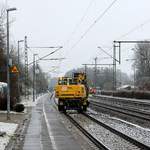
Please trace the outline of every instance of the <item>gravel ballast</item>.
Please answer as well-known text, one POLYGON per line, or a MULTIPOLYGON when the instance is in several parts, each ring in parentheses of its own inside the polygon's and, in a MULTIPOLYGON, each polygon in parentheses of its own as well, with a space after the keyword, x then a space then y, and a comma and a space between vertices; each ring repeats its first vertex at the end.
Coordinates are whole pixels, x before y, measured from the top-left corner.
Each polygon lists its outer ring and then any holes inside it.
POLYGON ((100 113, 98 113, 90 109, 89 108, 89 112, 88 112, 90 115, 98 120, 99 120, 104 123, 117 130, 127 135, 128 135, 133 138, 145 144, 150 146, 150 128, 144 128, 138 125, 122 120, 118 118, 112 117, 108 115, 100 113))

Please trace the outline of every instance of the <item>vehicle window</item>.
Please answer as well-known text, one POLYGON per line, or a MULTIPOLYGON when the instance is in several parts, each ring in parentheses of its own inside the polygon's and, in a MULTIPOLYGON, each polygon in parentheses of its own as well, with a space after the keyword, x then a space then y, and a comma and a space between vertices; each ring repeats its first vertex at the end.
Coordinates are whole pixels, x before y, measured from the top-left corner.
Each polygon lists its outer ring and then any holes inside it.
POLYGON ((64 80, 60 80, 58 81, 58 85, 67 85, 67 80, 65 78, 64 80))
POLYGON ((77 83, 77 81, 73 79, 69 79, 69 85, 76 85, 77 83))

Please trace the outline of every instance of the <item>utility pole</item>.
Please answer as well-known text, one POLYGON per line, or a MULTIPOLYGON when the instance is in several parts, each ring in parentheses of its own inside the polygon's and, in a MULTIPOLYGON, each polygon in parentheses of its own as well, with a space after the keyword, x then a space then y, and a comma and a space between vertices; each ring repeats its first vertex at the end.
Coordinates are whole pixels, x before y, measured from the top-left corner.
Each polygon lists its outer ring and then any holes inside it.
POLYGON ((113 50, 113 59, 114 57, 113 62, 113 90, 116 90, 116 45, 114 43, 113 50))
MULTIPOLYGON (((83 64, 81 65, 88 66, 95 66, 95 72, 94 70, 95 73, 94 85, 95 84, 94 86, 96 87, 97 79, 97 66, 113 66, 113 64, 97 64, 97 58, 93 59, 95 60, 95 64, 83 64)), ((85 66, 85 68, 86 68, 86 67, 85 66)))
POLYGON ((35 72, 36 66, 36 62, 35 58, 37 55, 38 54, 33 54, 33 103, 35 101, 35 97, 36 89, 35 80, 36 82, 36 77, 34 76, 36 76, 35 72))
MULTIPOLYGON (((47 60, 45 61, 50 60, 62 60, 66 58, 59 58, 61 59, 57 58, 45 59, 47 57, 53 54, 59 50, 59 49, 64 48, 62 46, 52 47, 38 47, 40 46, 36 47, 31 47, 27 46, 27 41, 26 41, 27 37, 25 37, 25 44, 26 42, 25 46, 25 51, 26 49, 25 53, 26 55, 24 56, 27 56, 28 48, 34 48, 38 49, 36 48, 44 49, 42 48, 46 49, 49 48, 47 49, 52 48, 58 48, 56 50, 42 57, 40 57, 36 60, 35 61, 35 56, 38 54, 33 54, 33 62, 32 62, 28 64, 28 57, 24 57, 26 58, 25 61, 26 66, 28 67, 33 64, 33 101, 35 101, 35 84, 36 78, 35 67, 35 63, 38 61, 43 60, 47 60)), ((26 72, 28 69, 26 70, 25 68, 26 72)), ((25 89, 27 90, 26 87, 25 89)), ((28 74, 27 72, 26 74, 28 74)), ((26 76, 27 78, 27 75, 26 76)))
POLYGON ((33 54, 33 103, 35 100, 35 83, 34 85, 35 79, 35 54, 33 54))
POLYGON ((98 60, 97 56, 95 59, 94 57, 95 65, 95 69, 94 73, 95 73, 94 86, 96 89, 97 83, 96 85, 97 81, 97 58, 98 60))
MULTIPOLYGON (((35 61, 35 96, 37 100, 37 75, 39 72, 38 63, 39 62, 35 61), (38 68, 38 69, 37 70, 37 68, 38 68)), ((38 55, 37 53, 35 56, 38 55)), ((35 60, 36 60, 36 59, 35 58, 35 60)))
POLYGON ((84 65, 84 71, 86 75, 87 73, 87 64, 81 64, 84 65))
POLYGON ((101 47, 99 45, 98 48, 106 54, 111 58, 112 58, 113 62, 112 61, 113 69, 113 77, 112 82, 113 86, 113 90, 116 90, 116 84, 117 86, 116 81, 116 63, 117 61, 120 65, 121 60, 121 56, 120 43, 121 45, 120 41, 118 44, 120 45, 117 46, 115 43, 114 41, 113 50, 113 56, 111 55, 101 47), (119 60, 116 59, 116 47, 120 47, 119 48, 119 60))
POLYGON ((85 73, 87 76, 87 65, 85 65, 85 73))
POLYGON ((24 40, 25 48, 25 98, 28 99, 29 99, 29 95, 27 85, 28 87, 28 50, 27 41, 27 37, 26 35, 24 40))
POLYGON ((18 43, 18 67, 19 71, 18 76, 18 102, 20 102, 20 76, 21 72, 20 67, 20 43, 24 41, 25 40, 19 40, 18 43))

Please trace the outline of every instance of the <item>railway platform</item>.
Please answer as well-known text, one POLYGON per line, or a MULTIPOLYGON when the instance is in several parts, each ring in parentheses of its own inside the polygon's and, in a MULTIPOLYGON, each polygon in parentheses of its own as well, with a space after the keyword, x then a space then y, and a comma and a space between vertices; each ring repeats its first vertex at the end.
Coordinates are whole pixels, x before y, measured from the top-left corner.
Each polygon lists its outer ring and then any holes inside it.
POLYGON ((59 113, 51 104, 48 94, 43 96, 38 100, 38 101, 36 106, 33 108, 32 113, 31 119, 25 136, 25 142, 24 140, 23 150, 81 150, 81 148, 76 140, 73 136, 66 128, 63 123, 59 120, 58 113, 59 113))

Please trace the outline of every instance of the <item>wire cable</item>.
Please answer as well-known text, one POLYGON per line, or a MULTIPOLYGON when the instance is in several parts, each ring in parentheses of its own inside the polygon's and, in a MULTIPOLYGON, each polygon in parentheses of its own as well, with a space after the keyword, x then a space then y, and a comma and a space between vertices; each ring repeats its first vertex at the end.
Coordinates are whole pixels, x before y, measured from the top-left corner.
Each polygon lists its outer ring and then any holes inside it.
MULTIPOLYGON (((136 26, 127 32, 127 33, 122 34, 120 37, 118 37, 116 40, 119 40, 121 39, 128 36, 128 35, 132 34, 134 32, 142 27, 150 23, 150 19, 149 19, 143 22, 144 22, 136 26)), ((113 49, 113 47, 110 48, 110 50, 113 49)), ((102 48, 102 47, 101 47, 102 48)), ((102 50, 102 49, 101 49, 102 50)))
POLYGON ((111 58, 118 62, 120 62, 116 59, 111 55, 103 49, 103 48, 99 46, 98 48, 106 54, 111 58))
POLYGON ((80 20, 76 25, 74 29, 70 35, 68 39, 64 45, 65 45, 70 42, 70 41, 73 36, 77 31, 77 30, 85 19, 90 8, 95 0, 91 0, 88 6, 80 20))
MULTIPOLYGON (((80 20, 76 25, 74 29, 69 36, 69 37, 64 43, 64 47, 69 44, 69 43, 72 39, 73 35, 78 31, 78 29, 82 23, 85 19, 87 15, 90 8, 95 0, 91 0, 88 5, 83 15, 80 20)), ((61 61, 60 64, 61 66, 61 61)), ((66 51, 66 53, 67 53, 67 52, 66 51)))
POLYGON ((145 21, 139 25, 136 26, 130 30, 126 33, 122 35, 118 38, 116 39, 121 39, 131 34, 142 27, 145 26, 145 25, 150 23, 150 19, 149 19, 145 21))
MULTIPOLYGON (((41 60, 55 53, 61 49, 63 47, 59 47, 59 48, 53 51, 48 54, 43 56, 36 60, 37 61, 41 60)), ((32 65, 35 61, 34 61, 30 63, 29 62, 28 66, 32 65)))
POLYGON ((35 53, 31 50, 32 49, 28 47, 28 48, 33 55, 35 53))
MULTIPOLYGON (((28 48, 33 55, 34 55, 34 52, 32 51, 30 47, 28 47, 28 48)), ((36 56, 40 59, 39 55, 36 56)))
POLYGON ((97 18, 87 29, 82 35, 79 39, 70 49, 72 49, 76 47, 79 43, 87 34, 95 25, 98 21, 100 21, 103 17, 109 10, 117 1, 118 0, 113 0, 115 1, 111 1, 113 2, 100 14, 97 18))

